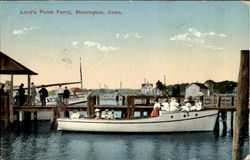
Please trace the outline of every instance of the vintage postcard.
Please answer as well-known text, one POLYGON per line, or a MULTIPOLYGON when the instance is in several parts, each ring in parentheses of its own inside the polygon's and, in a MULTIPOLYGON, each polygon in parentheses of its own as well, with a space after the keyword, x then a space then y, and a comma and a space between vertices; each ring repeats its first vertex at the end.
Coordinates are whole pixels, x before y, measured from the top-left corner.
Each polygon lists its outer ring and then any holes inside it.
MULTIPOLYGON (((0 33, 1 69, 0 73, 1 93, 1 122, 12 129, 1 131, 1 160, 28 159, 47 159, 78 160, 82 159, 133 160, 176 160, 180 159, 195 160, 218 159, 231 159, 233 138, 232 131, 237 89, 237 85, 242 52, 249 52, 249 1, 244 1, 0 1, 0 33), (219 105, 229 108, 230 112, 223 111, 219 117, 219 105), (212 131, 217 128, 217 135, 212 131)), ((248 155, 249 142, 243 146, 243 159, 248 155)))

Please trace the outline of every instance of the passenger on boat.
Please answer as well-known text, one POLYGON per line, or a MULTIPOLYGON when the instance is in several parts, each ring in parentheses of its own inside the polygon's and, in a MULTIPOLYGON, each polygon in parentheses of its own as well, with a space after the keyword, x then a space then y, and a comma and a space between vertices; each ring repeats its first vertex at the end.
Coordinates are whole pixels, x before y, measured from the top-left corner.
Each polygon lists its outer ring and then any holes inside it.
POLYGON ((175 111, 179 111, 180 109, 179 108, 179 104, 176 99, 172 97, 170 100, 170 111, 175 112, 175 111))
POLYGON ((106 119, 110 118, 109 117, 109 111, 110 110, 106 109, 101 116, 101 118, 106 119))
POLYGON ((116 117, 114 113, 114 109, 113 111, 112 109, 109 115, 109 119, 116 119, 116 117))
POLYGON ((201 101, 199 101, 195 103, 196 109, 197 110, 199 111, 204 109, 204 108, 201 101))
POLYGON ((170 106, 167 100, 164 100, 166 101, 162 103, 162 105, 161 110, 170 111, 170 106))
POLYGON ((181 111, 184 111, 189 112, 191 108, 191 106, 190 102, 186 99, 184 101, 185 105, 181 107, 181 111))
POLYGON ((160 102, 159 104, 158 99, 156 99, 155 102, 153 111, 151 113, 151 117, 155 117, 159 116, 159 110, 161 107, 160 102))
POLYGON ((71 119, 78 119, 80 115, 78 113, 75 109, 71 115, 71 119))

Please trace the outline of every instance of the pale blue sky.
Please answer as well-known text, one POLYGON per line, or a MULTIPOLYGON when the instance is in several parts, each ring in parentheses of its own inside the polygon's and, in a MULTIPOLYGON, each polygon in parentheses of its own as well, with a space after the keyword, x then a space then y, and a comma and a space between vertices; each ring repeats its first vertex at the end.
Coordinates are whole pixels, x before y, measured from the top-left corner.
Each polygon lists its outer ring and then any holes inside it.
MULTIPOLYGON (((240 50, 249 48, 249 5, 242 2, 154 2, 147 1, 143 2, 79 2, 7 2, 1 2, 1 51, 38 73, 38 77, 33 75, 32 80, 37 84, 62 82, 79 80, 79 56, 83 58, 84 87, 91 88, 97 88, 101 85, 107 84, 111 88, 118 88, 121 80, 124 88, 139 88, 145 77, 150 82, 155 84, 158 79, 163 80, 163 74, 167 75, 167 84, 181 83, 198 81, 203 82, 208 79, 212 79, 216 81, 229 80, 237 81, 239 66, 240 50), (106 15, 74 15, 75 10, 105 11, 106 15), (55 10, 67 10, 72 11, 73 15, 56 15, 55 10), (40 10, 54 10, 54 15, 45 15, 39 14, 40 10), (29 11, 34 10, 38 12, 36 15, 20 14, 20 11, 29 11), (108 15, 107 10, 120 11, 123 15, 108 15)), ((15 80, 17 84, 27 79, 22 76, 16 76, 15 80)), ((1 76, 1 81, 5 81, 9 77, 1 76)))

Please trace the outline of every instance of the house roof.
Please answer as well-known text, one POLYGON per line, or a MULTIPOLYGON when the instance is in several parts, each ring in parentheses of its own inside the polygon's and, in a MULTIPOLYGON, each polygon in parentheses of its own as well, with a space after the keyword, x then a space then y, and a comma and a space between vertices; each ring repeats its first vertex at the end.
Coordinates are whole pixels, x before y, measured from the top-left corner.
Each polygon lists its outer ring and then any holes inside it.
POLYGON ((12 74, 27 75, 36 75, 38 74, 34 72, 18 62, 8 56, 2 52, 0 50, 0 74, 10 74, 14 73, 12 74))
POLYGON ((184 88, 187 88, 193 84, 194 84, 203 89, 208 89, 208 87, 201 83, 192 83, 188 85, 184 88))
POLYGON ((148 85, 152 86, 153 88, 153 84, 147 83, 143 83, 142 86, 142 88, 148 85))
POLYGON ((77 87, 74 87, 70 89, 72 92, 88 92, 90 90, 85 89, 81 89, 77 87))

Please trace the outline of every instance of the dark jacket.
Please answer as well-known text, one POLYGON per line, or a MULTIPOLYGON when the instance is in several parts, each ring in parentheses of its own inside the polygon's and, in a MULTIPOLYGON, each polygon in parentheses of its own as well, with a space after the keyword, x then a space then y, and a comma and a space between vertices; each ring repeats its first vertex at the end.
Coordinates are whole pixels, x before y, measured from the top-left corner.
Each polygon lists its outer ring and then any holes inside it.
POLYGON ((41 88, 39 92, 40 93, 40 97, 43 98, 49 97, 48 96, 48 92, 46 88, 41 88))
POLYGON ((67 89, 65 89, 63 94, 63 98, 69 98, 70 94, 69 90, 67 89))

